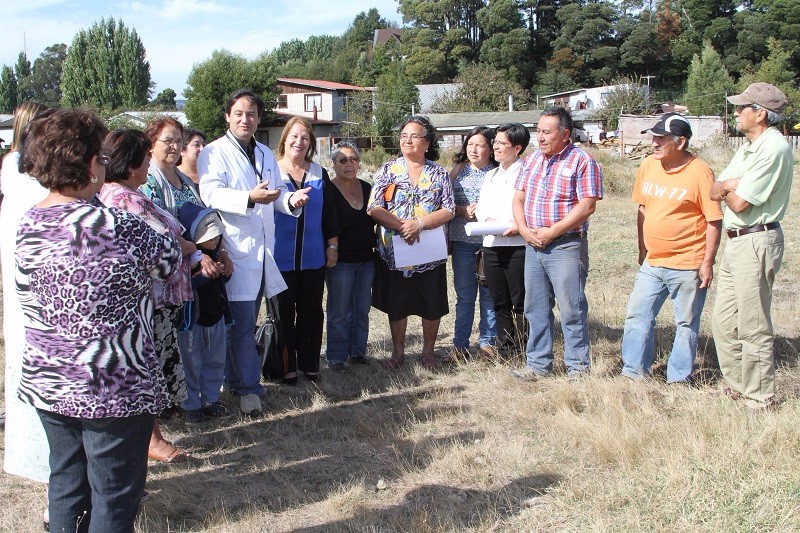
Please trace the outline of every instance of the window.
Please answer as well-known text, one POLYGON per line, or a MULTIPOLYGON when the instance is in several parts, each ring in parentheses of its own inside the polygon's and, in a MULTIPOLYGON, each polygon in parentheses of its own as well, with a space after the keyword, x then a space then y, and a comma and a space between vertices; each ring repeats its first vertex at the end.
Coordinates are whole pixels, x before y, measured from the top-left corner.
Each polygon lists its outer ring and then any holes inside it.
POLYGON ((287 108, 288 106, 287 95, 285 94, 281 94, 276 97, 276 108, 287 108))
POLYGON ((305 97, 305 112, 312 112, 316 106, 317 111, 322 111, 321 102, 321 94, 306 94, 305 97))

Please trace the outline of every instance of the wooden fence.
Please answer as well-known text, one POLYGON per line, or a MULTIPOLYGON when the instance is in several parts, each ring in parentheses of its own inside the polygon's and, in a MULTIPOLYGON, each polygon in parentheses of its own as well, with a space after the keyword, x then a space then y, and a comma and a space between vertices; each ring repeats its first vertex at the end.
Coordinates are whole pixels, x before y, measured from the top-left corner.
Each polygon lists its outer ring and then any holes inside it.
MULTIPOLYGON (((741 137, 728 137, 728 142, 731 147, 737 148, 741 146, 748 139, 742 135, 741 137)), ((790 135, 785 137, 794 150, 800 150, 800 136, 796 135, 790 135)))

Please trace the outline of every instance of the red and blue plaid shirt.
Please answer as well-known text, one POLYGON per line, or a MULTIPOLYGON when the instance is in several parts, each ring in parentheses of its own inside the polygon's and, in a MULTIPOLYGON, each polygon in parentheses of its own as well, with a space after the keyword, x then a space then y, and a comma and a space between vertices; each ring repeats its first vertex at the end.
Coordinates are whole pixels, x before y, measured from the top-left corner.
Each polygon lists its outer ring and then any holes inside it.
MULTIPOLYGON (((598 163, 588 153, 570 143, 564 150, 547 158, 538 150, 525 158, 515 185, 516 190, 525 192, 524 210, 526 225, 531 228, 549 227, 561 220, 584 198, 593 198, 602 199, 602 172, 598 163)), ((584 232, 588 230, 588 219, 579 227, 570 229, 584 232)))

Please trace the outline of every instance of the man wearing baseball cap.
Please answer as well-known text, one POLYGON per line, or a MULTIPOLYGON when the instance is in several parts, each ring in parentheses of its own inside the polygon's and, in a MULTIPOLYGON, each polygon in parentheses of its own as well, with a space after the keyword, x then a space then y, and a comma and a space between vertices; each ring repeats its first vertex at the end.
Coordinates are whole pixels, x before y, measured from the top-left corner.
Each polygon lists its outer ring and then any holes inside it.
POLYGON ((711 190, 711 199, 722 202, 724 227, 729 239, 724 251, 718 275, 718 286, 712 320, 712 331, 725 384, 723 390, 734 399, 744 397, 749 407, 756 408, 768 407, 775 403, 773 342, 774 338, 771 316, 772 285, 781 264, 784 248, 784 238, 780 223, 788 204, 792 181, 793 161, 792 150, 783 136, 774 126, 780 122, 781 114, 788 102, 784 93, 774 86, 766 83, 753 83, 741 94, 728 97, 728 101, 735 105, 736 128, 749 139, 736 153, 711 190))
POLYGON ((678 113, 667 113, 652 127, 641 132, 652 135, 653 154, 644 159, 638 170, 631 199, 638 204, 639 268, 627 308, 622 345, 623 375, 636 380, 649 376, 654 357, 653 335, 657 316, 667 297, 671 299, 675 314, 676 331, 667 367, 667 383, 684 383, 690 380, 697 347, 700 320, 708 287, 713 277, 713 266, 719 243, 722 213, 718 204, 710 199, 709 194, 714 181, 714 174, 707 164, 688 151, 689 140, 692 135, 691 124, 678 113))

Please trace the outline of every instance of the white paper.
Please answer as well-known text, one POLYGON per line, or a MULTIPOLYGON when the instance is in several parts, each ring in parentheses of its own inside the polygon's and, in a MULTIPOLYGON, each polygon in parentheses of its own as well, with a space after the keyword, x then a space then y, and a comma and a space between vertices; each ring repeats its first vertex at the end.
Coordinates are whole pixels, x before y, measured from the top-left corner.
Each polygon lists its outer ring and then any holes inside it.
POLYGON ((505 222, 493 221, 491 222, 470 222, 465 225, 465 231, 467 236, 501 235, 512 227, 512 222, 505 222))
POLYGON ((392 237, 392 242, 396 267, 401 268, 424 264, 447 258, 447 244, 444 232, 444 225, 430 230, 423 230, 419 235, 420 240, 412 245, 407 244, 402 236, 396 235, 392 237))

